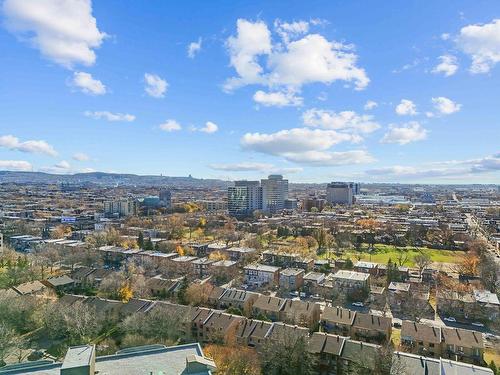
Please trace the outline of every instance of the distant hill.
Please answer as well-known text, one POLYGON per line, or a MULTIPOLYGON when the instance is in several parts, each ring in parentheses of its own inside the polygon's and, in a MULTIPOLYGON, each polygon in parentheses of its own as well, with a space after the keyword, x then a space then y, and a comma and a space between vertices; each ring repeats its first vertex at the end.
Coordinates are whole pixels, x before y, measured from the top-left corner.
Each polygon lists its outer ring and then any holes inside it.
POLYGON ((124 174, 99 172, 68 174, 54 174, 39 172, 0 171, 0 183, 24 183, 47 184, 58 184, 62 183, 73 184, 93 184, 105 186, 161 186, 184 187, 216 187, 225 188, 230 184, 229 182, 215 179, 201 179, 190 177, 179 177, 146 175, 124 174))

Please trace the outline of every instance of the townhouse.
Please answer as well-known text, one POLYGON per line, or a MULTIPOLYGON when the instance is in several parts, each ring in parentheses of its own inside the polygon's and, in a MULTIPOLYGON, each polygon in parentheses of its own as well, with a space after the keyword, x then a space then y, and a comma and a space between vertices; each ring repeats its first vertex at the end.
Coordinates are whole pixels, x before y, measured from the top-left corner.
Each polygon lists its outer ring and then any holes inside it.
POLYGON ((252 310, 254 318, 262 315, 272 321, 278 321, 280 318, 280 313, 287 300, 277 297, 261 295, 255 300, 252 310))
POLYGON ((320 308, 319 304, 311 302, 299 300, 291 300, 287 299, 284 304, 279 314, 280 320, 287 323, 308 327, 313 330, 318 325, 320 318, 320 308))
POLYGON ((278 267, 271 266, 259 264, 252 264, 244 267, 244 280, 246 284, 255 286, 260 287, 265 285, 270 286, 278 285, 279 281, 279 272, 280 268, 278 267))
POLYGON ((258 299, 259 295, 260 294, 248 291, 233 289, 227 289, 219 296, 217 303, 217 308, 222 309, 226 309, 232 307, 240 309, 246 315, 250 315, 255 301, 258 299))
POLYGON ((296 290, 302 288, 303 284, 304 270, 296 268, 287 268, 280 271, 279 278, 279 284, 280 288, 291 291, 296 290))
POLYGON ((441 357, 453 360, 476 364, 481 364, 484 350, 484 344, 482 334, 479 332, 458 328, 432 326, 428 324, 403 321, 401 332, 401 343, 405 350, 415 354, 438 358, 441 357))

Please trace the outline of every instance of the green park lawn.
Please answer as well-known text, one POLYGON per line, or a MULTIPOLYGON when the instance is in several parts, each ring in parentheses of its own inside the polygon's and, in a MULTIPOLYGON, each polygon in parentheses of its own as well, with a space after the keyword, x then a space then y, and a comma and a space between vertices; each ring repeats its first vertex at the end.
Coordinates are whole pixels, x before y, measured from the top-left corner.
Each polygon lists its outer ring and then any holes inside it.
MULTIPOLYGON (((350 257, 353 262, 357 261, 359 257, 363 260, 386 264, 390 258, 393 262, 397 262, 399 252, 390 245, 376 244, 375 249, 372 253, 368 253, 365 248, 362 252, 358 252, 354 249, 343 253, 342 258, 350 257)), ((456 263, 460 262, 461 256, 465 253, 461 251, 441 250, 425 248, 411 247, 407 247, 403 249, 408 252, 408 259, 404 265, 412 267, 416 265, 413 260, 414 256, 423 253, 429 255, 432 261, 438 263, 456 263)))

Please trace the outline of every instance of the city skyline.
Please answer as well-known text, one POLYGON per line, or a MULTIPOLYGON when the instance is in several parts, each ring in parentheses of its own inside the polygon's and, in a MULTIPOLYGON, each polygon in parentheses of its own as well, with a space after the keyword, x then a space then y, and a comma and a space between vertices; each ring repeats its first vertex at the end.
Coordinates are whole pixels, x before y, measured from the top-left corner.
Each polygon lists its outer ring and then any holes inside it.
POLYGON ((63 174, 94 171, 207 178, 230 180, 259 180, 270 174, 282 174, 292 182, 360 181, 365 182, 442 183, 500 183, 500 161, 497 87, 500 83, 500 4, 492 1, 442 3, 411 1, 403 6, 394 1, 373 5, 362 2, 273 3, 195 4, 180 4, 124 2, 59 1, 5 1, 0 2, 0 44, 3 48, 0 63, 0 170, 38 171, 63 174))

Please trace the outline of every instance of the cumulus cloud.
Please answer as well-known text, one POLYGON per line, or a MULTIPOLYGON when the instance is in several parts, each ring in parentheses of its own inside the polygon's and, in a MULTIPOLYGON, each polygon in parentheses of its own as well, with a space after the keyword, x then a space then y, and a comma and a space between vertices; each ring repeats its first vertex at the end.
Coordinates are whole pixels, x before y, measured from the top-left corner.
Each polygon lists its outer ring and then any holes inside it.
POLYGON ((106 93, 106 87, 100 80, 94 79, 90 73, 82 72, 74 72, 72 81, 72 85, 80 89, 83 93, 93 95, 102 95, 106 93))
POLYGON ((150 96, 156 98, 162 98, 164 97, 168 87, 168 83, 158 75, 149 73, 145 73, 144 77, 145 83, 145 92, 150 96))
POLYGON ((463 177, 469 175, 500 171, 500 154, 475 159, 461 160, 455 160, 429 163, 419 166, 405 166, 397 165, 372 169, 364 172, 369 175, 386 176, 398 178, 406 178, 411 179, 435 177, 441 177, 452 176, 463 177))
POLYGON ((417 121, 413 121, 406 124, 399 126, 393 125, 389 126, 389 131, 385 134, 381 140, 382 143, 396 143, 402 145, 426 139, 427 137, 427 130, 421 126, 417 121))
POLYGON ((271 164, 263 163, 245 162, 240 163, 228 164, 210 164, 209 166, 211 169, 225 171, 237 172, 258 171, 264 171, 272 169, 274 166, 271 164))
POLYGON ((111 122, 130 122, 134 121, 136 117, 134 115, 121 113, 115 113, 107 111, 88 111, 84 112, 84 116, 90 117, 97 120, 102 119, 104 119, 111 122))
POLYGON ((447 115, 457 112, 460 110, 462 105, 454 102, 450 99, 445 97, 434 97, 436 98, 432 98, 432 102, 434 105, 434 107, 440 114, 447 115))
POLYGON ((254 94, 253 99, 256 103, 267 107, 274 106, 278 107, 291 106, 301 106, 303 103, 303 98, 295 95, 294 91, 290 91, 282 92, 284 91, 270 92, 266 92, 259 90, 254 94))
POLYGON ((83 161, 89 161, 90 159, 90 158, 87 154, 79 152, 80 153, 75 153, 72 157, 74 160, 82 162, 83 161))
POLYGON ((320 127, 326 129, 342 130, 342 129, 354 132, 365 133, 370 133, 380 128, 379 124, 373 120, 373 116, 369 115, 359 115, 353 111, 344 111, 337 113, 333 111, 324 110, 313 108, 303 113, 302 117, 305 125, 312 127, 320 127))
POLYGON ((201 132, 207 133, 209 134, 217 132, 219 128, 218 129, 218 125, 210 121, 206 121, 205 126, 199 129, 197 129, 201 132))
POLYGON ((160 129, 166 132, 169 132, 178 131, 182 129, 182 127, 177 121, 172 119, 168 119, 165 123, 160 124, 159 127, 160 129))
POLYGON ((44 167, 40 168, 40 170, 47 173, 60 174, 66 174, 71 172, 71 166, 67 161, 63 160, 53 165, 48 167, 44 167))
POLYGON ((0 136, 0 147, 6 148, 10 150, 19 151, 29 153, 43 154, 54 157, 57 156, 57 153, 53 147, 44 140, 36 140, 20 141, 17 137, 10 135, 6 135, 4 136, 0 136))
POLYGON ((491 23, 470 25, 466 26, 461 29, 456 41, 458 46, 463 52, 471 57, 472 61, 469 71, 474 74, 485 73, 489 72, 500 60, 500 19, 494 19, 491 23))
POLYGON ((369 154, 366 150, 353 150, 349 151, 340 152, 318 151, 313 151, 297 154, 292 154, 287 157, 288 160, 304 164, 308 164, 312 166, 337 166, 359 164, 365 164, 374 162, 375 158, 369 154))
POLYGON ((258 84, 272 87, 276 91, 280 91, 284 88, 300 91, 301 87, 306 84, 318 82, 328 84, 341 80, 353 83, 357 89, 364 89, 370 81, 363 68, 357 67, 357 57, 353 46, 334 41, 330 41, 318 34, 308 34, 308 23, 303 21, 291 23, 282 22, 278 20, 275 24, 275 29, 282 39, 282 43, 273 43, 271 32, 265 23, 261 21, 252 22, 241 18, 237 22, 237 35, 229 37, 226 44, 230 57, 230 64, 235 70, 238 75, 227 80, 224 86, 225 90, 232 90, 245 85, 258 84))
POLYGON ((285 43, 289 43, 290 39, 294 39, 302 35, 307 33, 309 30, 309 23, 305 21, 284 22, 278 19, 274 23, 274 27, 276 32, 278 33, 285 43))
POLYGON ((373 161, 373 159, 365 150, 358 150, 342 152, 333 152, 329 149, 335 145, 344 142, 349 142, 356 143, 362 139, 357 135, 338 132, 334 130, 328 130, 304 128, 293 128, 268 134, 264 133, 248 133, 243 136, 241 140, 241 144, 244 149, 266 154, 282 157, 289 161, 319 166, 353 164, 373 161))
POLYGON ((417 115, 416 106, 411 100, 406 99, 402 99, 400 103, 396 106, 395 111, 398 115, 417 115))
POLYGON ((192 42, 188 45, 187 50, 188 57, 193 59, 196 55, 197 53, 201 51, 202 45, 202 39, 200 36, 196 42, 192 42))
POLYGON ((378 105, 378 103, 372 100, 369 100, 365 103, 364 108, 366 110, 371 110, 377 107, 378 105))
POLYGON ((25 40, 32 46, 40 51, 42 55, 60 65, 70 68, 76 64, 90 66, 95 63, 96 57, 94 50, 100 46, 106 34, 98 29, 96 20, 92 15, 92 5, 90 0, 5 0, 2 9, 5 16, 5 23, 7 30, 25 40))
POLYGON ((455 56, 451 55, 443 55, 438 57, 438 58, 441 62, 433 68, 431 72, 435 74, 442 74, 446 77, 448 77, 453 75, 457 72, 459 65, 458 67, 457 59, 455 56))
POLYGON ((15 160, 0 160, 0 170, 17 171, 32 171, 33 167, 32 166, 29 162, 25 161, 15 160))
POLYGON ((262 21, 252 22, 242 19, 237 19, 237 35, 229 37, 226 42, 226 46, 230 56, 230 64, 236 71, 239 77, 234 77, 227 80, 224 86, 226 90, 231 90, 249 84, 264 83, 265 79, 261 75, 263 69, 257 60, 260 55, 266 55, 270 54, 272 49, 271 38, 271 34, 266 24, 262 21))

